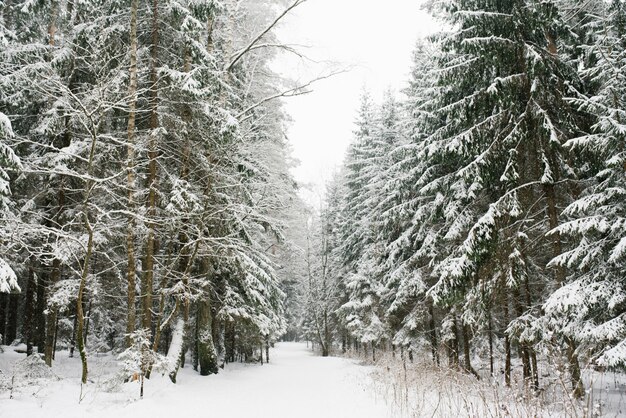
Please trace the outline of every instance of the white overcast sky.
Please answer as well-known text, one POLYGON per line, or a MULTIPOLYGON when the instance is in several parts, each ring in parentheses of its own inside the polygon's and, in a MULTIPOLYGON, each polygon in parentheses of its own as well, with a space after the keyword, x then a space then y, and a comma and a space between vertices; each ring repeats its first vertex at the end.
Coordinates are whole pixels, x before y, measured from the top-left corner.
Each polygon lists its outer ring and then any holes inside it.
MULTIPOLYGON (((301 164, 293 171, 296 178, 301 184, 311 184, 318 194, 322 194, 323 186, 341 164, 346 149, 352 135, 360 95, 365 86, 378 103, 387 87, 397 91, 406 84, 411 63, 411 53, 417 39, 434 31, 435 24, 427 13, 421 9, 422 0, 308 0, 285 19, 278 32, 283 43, 307 45, 300 49, 319 64, 300 59, 283 57, 276 62, 276 69, 294 79, 304 81, 328 71, 332 67, 352 67, 351 71, 314 84, 312 93, 285 100, 286 109, 293 120, 288 133, 293 149, 293 155, 301 164)), ((309 194, 306 200, 318 200, 309 194)))

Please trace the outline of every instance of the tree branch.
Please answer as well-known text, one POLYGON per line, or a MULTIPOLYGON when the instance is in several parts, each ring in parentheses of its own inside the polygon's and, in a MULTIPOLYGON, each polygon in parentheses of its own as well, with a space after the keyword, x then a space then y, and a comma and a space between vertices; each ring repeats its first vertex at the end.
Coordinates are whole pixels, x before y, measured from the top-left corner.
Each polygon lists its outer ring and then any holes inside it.
POLYGON ((283 91, 264 98, 258 102, 246 108, 236 116, 238 120, 247 113, 264 104, 272 100, 283 97, 292 97, 307 94, 312 91, 307 88, 319 81, 324 80, 339 74, 349 71, 348 69, 334 70, 330 73, 315 78, 303 84, 283 91))
POLYGON ((244 48, 235 55, 235 56, 225 68, 225 72, 230 72, 236 63, 247 53, 254 47, 257 42, 278 24, 290 11, 294 9, 298 6, 307 1, 308 0, 296 0, 288 7, 267 27, 262 31, 244 48))

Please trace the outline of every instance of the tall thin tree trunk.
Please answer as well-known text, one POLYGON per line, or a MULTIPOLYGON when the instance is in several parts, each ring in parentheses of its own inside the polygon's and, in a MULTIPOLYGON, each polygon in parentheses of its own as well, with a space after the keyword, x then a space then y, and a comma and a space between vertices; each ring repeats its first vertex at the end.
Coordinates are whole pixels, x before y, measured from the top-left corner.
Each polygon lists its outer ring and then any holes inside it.
POLYGON ((85 318, 83 308, 83 299, 94 246, 94 233, 92 224, 91 224, 89 204, 95 182, 92 178, 93 165, 98 137, 97 127, 92 121, 91 130, 91 142, 89 156, 87 163, 87 179, 85 183, 84 195, 82 209, 83 224, 88 237, 87 246, 82 268, 76 304, 77 308, 77 331, 76 340, 78 345, 82 366, 81 383, 87 384, 88 368, 85 340, 85 318))
POLYGON ((88 210, 85 207, 84 212, 84 224, 88 234, 87 250, 83 264, 83 266, 77 299, 77 315, 76 313, 77 329, 76 339, 81 359, 82 366, 81 383, 87 384, 88 369, 86 349, 84 338, 85 320, 83 308, 83 295, 84 295, 90 260, 93 250, 93 230, 89 218, 88 210))
POLYGON ((5 337, 6 344, 11 344, 17 337, 18 308, 19 306, 20 295, 16 293, 12 293, 8 295, 7 310, 7 321, 5 331, 6 329, 6 339, 5 337))
POLYGON ((44 283, 44 275, 39 275, 37 282, 36 293, 35 320, 36 330, 34 342, 36 344, 38 353, 44 353, 46 338, 46 317, 45 313, 46 305, 46 283, 44 283))
POLYGON ((126 241, 127 253, 127 307, 126 346, 129 347, 132 342, 130 336, 135 330, 136 312, 135 302, 136 272, 135 243, 135 227, 136 227, 134 214, 135 210, 134 196, 135 190, 135 128, 137 93, 137 20, 138 0, 131 0, 130 19, 130 55, 129 78, 129 113, 127 131, 128 140, 127 147, 127 177, 128 199, 128 210, 131 214, 128 220, 126 241))
POLYGON ((0 344, 7 344, 6 339, 6 319, 7 307, 9 299, 9 295, 6 293, 0 293, 0 344))
POLYGON ((51 356, 53 361, 55 358, 56 351, 58 332, 58 316, 55 317, 56 321, 54 327, 54 336, 52 346, 52 354, 51 356))
MULTIPOLYGON (((532 384, 533 389, 536 391, 539 389, 539 375, 537 365, 537 361, 536 352, 533 346, 529 345, 527 346, 528 352, 532 384)), ((532 306, 532 298, 531 289, 528 277, 526 275, 524 282, 525 287, 526 303, 526 309, 530 309, 532 306)))
MULTIPOLYGON (((57 314, 57 306, 48 306, 48 315, 46 323, 46 337, 44 354, 44 358, 47 365, 51 367, 52 363, 58 319, 57 314)), ((49 292, 53 290, 55 285, 59 281, 61 272, 61 264, 60 260, 55 258, 52 263, 52 267, 50 277, 49 292)))
MULTIPOLYGON (((528 344, 523 341, 519 341, 520 347, 519 353, 522 360, 522 364, 523 378, 525 383, 529 383, 531 378, 531 374, 530 357, 528 351, 528 344)), ((518 318, 523 315, 524 311, 520 302, 520 292, 516 288, 513 292, 513 300, 516 314, 518 318)))
POLYGON ((87 309, 87 313, 85 323, 85 328, 84 339, 85 345, 87 345, 89 330, 89 328, 91 320, 92 302, 92 298, 90 296, 87 303, 86 301, 87 309))
POLYGON ((32 353, 33 345, 33 339, 35 331, 35 323, 34 318, 36 286, 37 286, 34 267, 34 257, 31 256, 28 263, 28 278, 26 290, 24 298, 24 304, 22 332, 24 341, 27 346, 27 354, 29 357, 32 353))
POLYGON ((449 341, 449 363, 451 367, 458 368, 459 364, 459 357, 458 326, 456 314, 454 314, 453 324, 452 331, 453 335, 453 339, 449 341))
MULTIPOLYGON (((43 323, 45 330, 45 335, 43 339, 43 347, 39 347, 39 351, 44 353, 44 361, 50 367, 52 366, 54 337, 57 321, 57 306, 52 307, 48 307, 48 314, 44 316, 43 323)), ((59 10, 59 2, 56 0, 51 1, 50 18, 48 28, 48 43, 50 47, 54 47, 56 42, 57 23, 59 10)), ((60 268, 60 260, 55 258, 52 263, 52 268, 50 274, 50 279, 47 285, 48 293, 51 292, 58 281, 60 268)), ((57 198, 58 202, 58 210, 54 217, 58 224, 60 216, 63 211, 65 203, 65 197, 63 179, 62 179, 57 198)), ((66 127, 65 142, 69 137, 67 130, 67 118, 66 120, 66 127)), ((43 307, 45 312, 46 307, 44 303, 43 307)), ((64 146, 70 145, 65 143, 64 146)))
POLYGON ((490 371, 490 377, 494 377, 494 358, 493 354, 494 350, 493 343, 493 321, 491 312, 491 308, 487 310, 488 316, 488 339, 489 349, 490 371))
POLYGON ((428 320, 429 327, 429 331, 431 343, 431 349, 434 365, 439 366, 440 365, 439 352, 439 346, 436 328, 435 318, 434 313, 434 309, 433 305, 429 302, 428 309, 429 307, 429 322, 428 320))
POLYGON ((511 378, 511 346, 510 337, 506 330, 510 322, 509 309, 509 303, 508 294, 506 290, 503 293, 503 304, 502 304, 504 316, 504 325, 505 329, 504 333, 505 339, 505 367, 504 371, 505 377, 505 385, 510 388, 511 378))
POLYGON ((77 320, 77 316, 75 313, 74 317, 72 331, 72 336, 71 334, 69 353, 69 358, 73 358, 76 344, 76 340, 77 320))
POLYGON ((146 247, 143 277, 143 327, 150 331, 152 327, 152 294, 153 290, 156 224, 155 222, 156 212, 157 160, 157 130, 159 126, 158 113, 158 77, 157 73, 158 65, 159 19, 158 10, 159 5, 158 0, 152 0, 151 58, 150 69, 150 114, 149 125, 151 130, 148 142, 148 175, 147 180, 149 189, 147 205, 148 213, 146 247))

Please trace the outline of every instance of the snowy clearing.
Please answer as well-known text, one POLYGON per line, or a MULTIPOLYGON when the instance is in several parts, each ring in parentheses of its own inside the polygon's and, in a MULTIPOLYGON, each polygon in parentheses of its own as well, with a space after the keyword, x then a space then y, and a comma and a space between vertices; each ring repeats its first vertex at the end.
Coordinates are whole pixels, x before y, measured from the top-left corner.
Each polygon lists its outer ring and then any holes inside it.
MULTIPOLYGON (((139 384, 127 383, 119 390, 108 393, 103 391, 107 379, 114 371, 115 366, 110 357, 92 358, 94 382, 89 384, 79 405, 80 359, 67 359, 67 352, 59 353, 53 370, 62 380, 53 384, 33 385, 14 391, 14 399, 9 399, 9 391, 0 391, 0 408, 3 417, 26 416, 30 418, 62 416, 66 418, 81 417, 110 417, 118 415, 138 417, 170 417, 190 413, 202 416, 231 418, 264 417, 280 418, 285 417, 341 417, 380 418, 389 416, 387 405, 371 391, 371 367, 359 365, 353 360, 334 357, 320 358, 300 343, 279 343, 270 354, 270 363, 262 366, 258 364, 230 364, 216 376, 201 377, 188 366, 181 370, 177 385, 170 383, 168 377, 156 376, 146 383, 145 399, 139 400, 139 384)), ((25 356, 8 350, 0 356, 0 368, 10 377, 9 365, 25 356)))

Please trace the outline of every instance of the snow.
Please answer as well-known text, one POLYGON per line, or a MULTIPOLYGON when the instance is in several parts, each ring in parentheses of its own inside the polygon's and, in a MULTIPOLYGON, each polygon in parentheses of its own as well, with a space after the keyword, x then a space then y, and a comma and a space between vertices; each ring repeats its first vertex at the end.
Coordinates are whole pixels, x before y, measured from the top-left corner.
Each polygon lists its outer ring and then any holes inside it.
MULTIPOLYGON (((170 383, 168 377, 154 376, 146 383, 144 400, 138 400, 139 386, 137 382, 126 383, 120 390, 107 393, 102 390, 108 374, 115 372, 116 364, 110 355, 91 358, 94 382, 82 390, 83 400, 79 403, 80 359, 67 359, 67 352, 59 352, 53 371, 61 378, 60 382, 15 391, 11 400, 7 392, 0 391, 0 408, 3 417, 26 416, 30 418, 62 416, 66 418, 91 417, 131 416, 135 418, 177 416, 200 414, 205 416, 231 418, 266 417, 278 418, 287 417, 309 418, 334 417, 383 418, 389 416, 389 407, 381 400, 377 400, 372 391, 371 367, 359 365, 356 361, 337 357, 318 357, 302 343, 278 343, 270 353, 270 363, 262 366, 258 364, 230 364, 218 375, 202 377, 187 366, 179 372, 177 385, 170 383)), ((10 377, 9 364, 22 357, 5 346, 6 352, 0 355, 0 370, 10 377)))
POLYGON ((20 291, 20 287, 18 285, 16 274, 6 261, 0 258, 0 293, 9 293, 12 289, 20 291))

